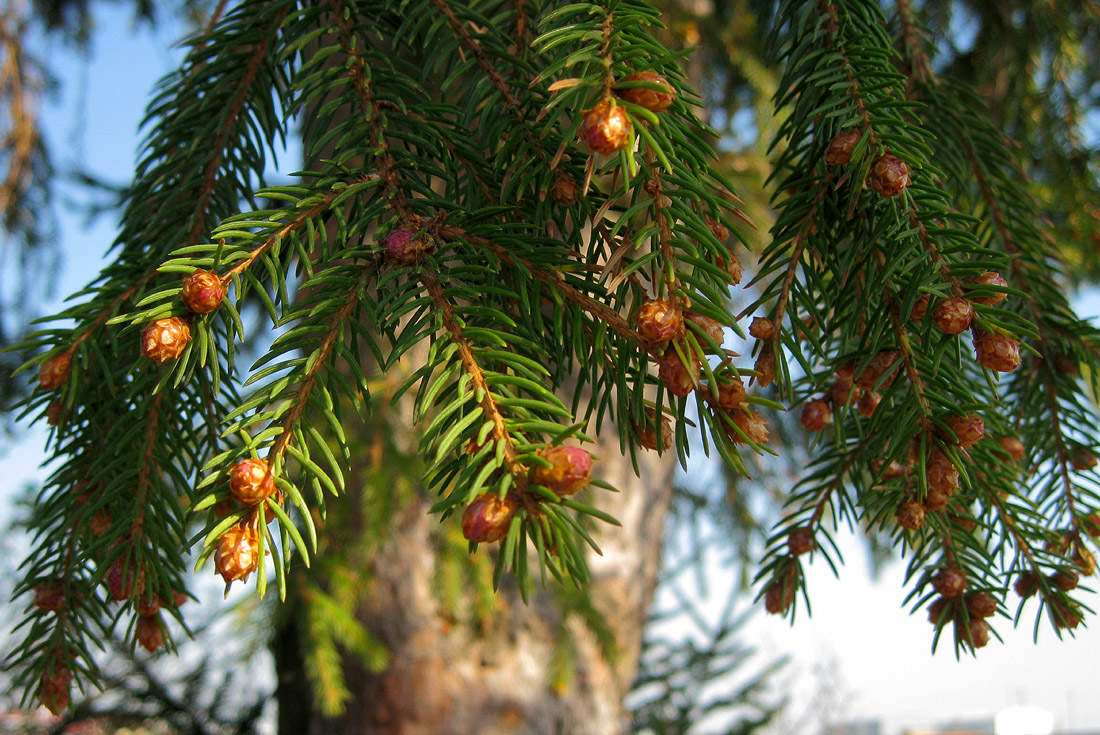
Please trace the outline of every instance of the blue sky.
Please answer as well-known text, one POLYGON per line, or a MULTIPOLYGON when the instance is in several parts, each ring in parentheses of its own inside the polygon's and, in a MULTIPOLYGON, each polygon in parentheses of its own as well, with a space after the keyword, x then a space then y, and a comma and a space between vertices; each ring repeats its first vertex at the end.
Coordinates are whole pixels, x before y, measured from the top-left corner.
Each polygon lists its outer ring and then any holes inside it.
MULTIPOLYGON (((746 633, 766 654, 792 653, 791 682, 795 711, 806 704, 817 683, 837 687, 837 717, 882 717, 890 726, 938 722, 971 714, 990 714, 1010 704, 1034 704, 1054 711, 1063 729, 1100 725, 1100 689, 1095 674, 1100 648, 1100 626, 1078 632, 1075 640, 1058 641, 1044 621, 1037 646, 1031 642, 1034 605, 1025 611, 1020 627, 1014 631, 1009 620, 999 618, 996 627, 1006 643, 992 642, 977 658, 955 662, 950 644, 931 656, 931 628, 922 612, 910 616, 900 607, 905 594, 902 563, 889 566, 878 582, 871 583, 864 553, 854 541, 842 547, 849 565, 838 582, 824 563, 810 567, 809 583, 814 603, 813 619, 801 618, 793 627, 781 620, 758 615, 746 633), (816 665, 837 664, 825 678, 813 673, 816 665)), ((166 18, 156 30, 142 25, 135 34, 129 8, 105 4, 97 6, 98 27, 88 59, 56 39, 39 49, 60 76, 60 94, 43 112, 54 160, 62 170, 84 168, 112 182, 126 183, 134 166, 139 125, 148 95, 157 79, 177 62, 181 53, 169 48, 183 26, 166 18)), ((115 234, 114 214, 100 218, 91 227, 65 203, 83 194, 69 185, 57 189, 64 259, 49 308, 92 278, 115 234)), ((0 476, 6 477, 8 494, 44 475, 37 467, 45 434, 33 428, 26 439, 12 446, 0 460, 0 476)), ((1100 299, 1082 299, 1085 313, 1100 314, 1100 299)), ((0 522, 10 518, 9 508, 0 506, 0 522)))

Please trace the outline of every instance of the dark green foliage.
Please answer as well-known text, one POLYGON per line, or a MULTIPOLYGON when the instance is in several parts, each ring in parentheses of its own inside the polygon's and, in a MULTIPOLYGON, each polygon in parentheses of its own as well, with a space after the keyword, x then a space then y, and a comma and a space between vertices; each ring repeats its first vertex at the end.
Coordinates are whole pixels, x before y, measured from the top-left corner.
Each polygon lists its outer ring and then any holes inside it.
MULTIPOLYGON (((943 75, 909 3, 783 2, 765 12, 767 48, 780 75, 772 107, 757 106, 762 131, 775 119, 770 185, 776 220, 759 261, 750 313, 771 319, 776 332, 757 341, 754 369, 712 337, 706 325, 742 332, 728 306, 734 259, 725 230, 742 242, 740 201, 716 161, 715 134, 696 118, 702 101, 688 84, 655 4, 631 0, 583 3, 425 0, 309 3, 245 0, 195 35, 182 69, 164 81, 150 107, 142 161, 128 195, 114 261, 50 326, 26 337, 30 370, 59 354, 73 355, 72 373, 57 391, 35 390, 21 414, 56 418, 50 446, 57 469, 42 491, 20 595, 49 580, 64 580, 66 605, 58 613, 29 609, 22 645, 11 658, 29 692, 56 666, 94 678, 93 640, 129 619, 137 588, 120 610, 110 605, 102 582, 111 567, 144 574, 145 589, 165 595, 180 587, 186 547, 223 571, 226 532, 256 531, 257 589, 273 583, 284 596, 293 555, 308 565, 320 548, 327 503, 343 502, 357 457, 354 428, 379 412, 404 410, 418 437, 420 474, 446 524, 484 493, 516 504, 495 558, 494 585, 510 572, 527 595, 534 581, 563 583, 562 601, 600 631, 580 588, 589 581, 590 523, 616 521, 600 509, 600 473, 579 499, 552 478, 548 448, 616 431, 623 453, 634 454, 647 421, 670 420, 681 464, 692 444, 722 457, 731 472, 747 473, 739 445, 764 454, 768 433, 756 413, 830 395, 834 414, 769 543, 760 577, 768 609, 794 612, 803 559, 786 546, 791 530, 809 530, 818 555, 835 564, 831 533, 841 523, 892 533, 895 546, 910 556, 911 600, 928 601, 936 569, 959 566, 975 590, 1003 596, 1015 574, 1082 567, 1091 516, 1100 506, 1093 473, 1083 472, 1092 416, 1085 388, 1095 390, 1097 333, 1068 310, 1049 234, 1023 175, 1029 166, 995 129, 973 91, 943 75), (949 296, 988 300, 1002 293, 1005 303, 977 303, 974 339, 990 333, 1022 348, 1025 365, 1009 376, 988 371, 973 358, 970 337, 944 334, 934 308, 949 296), (193 337, 178 359, 159 367, 138 353, 140 330, 169 315, 188 320, 193 337), (612 157, 589 154, 581 121, 600 103, 624 108, 632 130, 612 157), (631 315, 653 298, 702 319, 668 344, 643 340, 631 315), (663 114, 615 99, 616 81, 640 69, 661 72, 678 94, 663 114), (266 460, 278 492, 253 507, 234 500, 227 479, 235 463, 247 458, 266 460), (178 299, 183 274, 213 270, 230 289, 221 310, 190 315, 178 299), (297 119, 306 142, 304 169, 287 185, 265 186, 268 159, 297 119), (937 508, 928 469, 941 452, 962 477, 953 497, 937 508), (955 447, 949 420, 960 414, 981 414, 988 436, 970 448, 955 447), (911 183, 880 195, 885 153, 911 167, 911 183), (850 162, 827 164, 827 150, 838 133, 861 131, 850 162), (725 391, 742 379, 775 392, 723 406, 725 391), (903 531, 894 516, 904 502, 925 505, 925 523, 903 531), (270 329, 275 335, 251 365, 241 364, 241 346, 270 329), (1013 436, 1025 441, 1028 461, 1014 465, 994 439, 1013 436), (988 270, 1005 276, 1007 289, 969 283, 988 270), (675 366, 699 366, 677 397, 675 366), (95 518, 111 520, 99 537, 88 532, 95 518), (910 318, 922 298, 931 299, 927 316, 910 318), (891 460, 905 466, 901 477, 884 476, 891 460)), ((312 675, 338 710, 337 647, 380 667, 381 651, 348 614, 355 597, 337 569, 320 570, 301 630, 317 650, 312 675)), ((708 654, 679 651, 710 674, 734 665, 729 618, 714 631, 708 654)), ((1081 604, 1043 581, 1040 596, 1061 630, 1081 604)), ((692 719, 713 705, 667 691, 667 705, 692 719)))

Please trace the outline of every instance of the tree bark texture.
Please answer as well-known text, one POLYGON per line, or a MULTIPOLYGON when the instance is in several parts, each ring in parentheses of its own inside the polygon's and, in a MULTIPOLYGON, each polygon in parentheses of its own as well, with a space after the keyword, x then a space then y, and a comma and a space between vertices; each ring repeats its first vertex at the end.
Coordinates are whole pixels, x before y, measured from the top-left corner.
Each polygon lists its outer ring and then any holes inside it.
MULTIPOLYGON (((644 450, 638 460, 642 478, 635 476, 628 460, 619 455, 617 439, 599 444, 595 474, 617 486, 619 494, 598 490, 597 504, 620 520, 622 527, 602 525, 592 533, 603 554, 589 556, 593 582, 586 592, 614 635, 618 653, 609 661, 588 625, 576 614, 564 613, 553 588, 539 589, 526 606, 507 577, 497 597, 499 609, 488 629, 471 622, 457 622, 444 610, 433 588, 439 558, 434 535, 441 522, 427 512, 433 500, 423 494, 393 517, 390 539, 371 560, 371 581, 358 614, 362 623, 391 652, 388 669, 372 674, 354 658, 345 657, 345 673, 352 696, 344 716, 327 720, 312 711, 309 732, 354 735, 617 735, 630 727, 622 704, 637 668, 642 632, 656 582, 661 546, 662 526, 671 496, 673 464, 671 452, 661 458, 644 450), (548 676, 556 640, 564 626, 571 636, 574 671, 571 685, 556 689, 548 676)), ((290 670, 302 657, 277 657, 279 682, 298 680, 299 675, 290 670)), ((305 707, 298 688, 287 688, 288 698, 280 697, 280 709, 305 707)), ((301 716, 280 717, 280 723, 301 723, 301 716)), ((292 629, 283 629, 279 637, 295 634, 292 629)), ((496 552, 483 545, 478 554, 496 552)))

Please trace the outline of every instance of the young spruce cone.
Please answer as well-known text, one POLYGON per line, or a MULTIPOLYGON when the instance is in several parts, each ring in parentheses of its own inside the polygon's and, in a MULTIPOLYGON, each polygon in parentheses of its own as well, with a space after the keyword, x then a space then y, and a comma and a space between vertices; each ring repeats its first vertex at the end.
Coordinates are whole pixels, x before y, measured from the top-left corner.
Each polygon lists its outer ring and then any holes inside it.
POLYGON ((749 330, 750 335, 756 339, 765 340, 771 339, 775 333, 775 326, 771 319, 763 317, 754 317, 749 330))
POLYGON ((851 160, 852 155, 856 146, 863 136, 863 129, 849 129, 838 134, 830 142, 826 150, 825 157, 826 164, 830 166, 847 165, 851 160))
POLYGON ((751 410, 747 412, 739 409, 728 412, 738 431, 732 427, 727 427, 727 433, 734 444, 743 444, 750 441, 756 444, 764 444, 769 442, 769 428, 766 420, 751 410))
POLYGON ((924 525, 924 520, 925 512, 921 504, 913 500, 906 500, 901 503, 897 509, 895 514, 898 525, 909 530, 917 530, 924 525))
POLYGON ((550 463, 550 467, 539 465, 534 466, 529 474, 531 482, 544 486, 561 496, 573 495, 583 489, 590 482, 592 462, 590 453, 578 447, 570 446, 555 446, 544 450, 539 454, 550 463))
POLYGON ((1022 460, 1026 457, 1027 453, 1026 447, 1019 439, 1012 437, 1002 437, 997 440, 1002 449, 1007 453, 1012 460, 1018 462, 1022 460))
POLYGON ((910 182, 910 168, 904 161, 890 154, 883 154, 873 162, 868 178, 868 182, 873 191, 882 196, 888 198, 896 196, 903 192, 910 182))
POLYGON ((963 594, 968 585, 967 576, 964 570, 952 566, 943 569, 933 576, 931 580, 933 589, 944 598, 956 598, 963 594))
POLYGON ((809 431, 821 431, 832 422, 832 413, 827 403, 824 400, 818 399, 809 402, 804 406, 801 414, 800 421, 801 426, 809 431))
POLYGON ((35 607, 44 612, 56 612, 61 610, 65 604, 65 596, 63 584, 57 580, 52 580, 36 585, 34 603, 35 607))
POLYGON ((58 715, 68 707, 70 696, 70 686, 73 676, 60 660, 55 660, 48 663, 42 675, 39 693, 39 701, 44 706, 54 715, 58 715))
POLYGON ((619 81, 622 82, 645 82, 661 86, 664 91, 639 87, 616 89, 617 96, 626 101, 640 106, 655 113, 661 113, 668 109, 676 99, 676 91, 664 76, 653 71, 643 71, 631 75, 619 81))
POLYGON ((970 301, 959 297, 950 297, 940 302, 933 313, 933 323, 935 327, 946 334, 955 335, 960 334, 970 327, 975 315, 973 307, 970 301))
POLYGON ((176 359, 181 355, 191 339, 191 333, 187 322, 177 316, 155 320, 146 326, 141 335, 141 348, 143 356, 160 364, 176 359))
POLYGON ((682 361, 673 346, 669 346, 658 363, 659 369, 658 376, 669 392, 676 396, 685 396, 691 393, 696 387, 701 369, 698 363, 694 358, 689 356, 691 363, 690 370, 682 361))
POLYGON ((138 643, 149 652, 153 653, 164 645, 164 639, 161 622, 158 614, 150 616, 141 616, 136 625, 135 637, 138 643))
POLYGON ((991 629, 984 619, 978 618, 970 618, 964 626, 961 619, 956 621, 956 628, 955 632, 957 641, 968 643, 975 649, 983 647, 988 644, 991 629))
POLYGON ((226 291, 219 276, 215 273, 197 268, 191 275, 184 278, 180 296, 183 303, 191 312, 199 314, 207 314, 217 309, 226 295, 226 291))
POLYGON ((782 614, 790 607, 794 600, 795 590, 793 584, 781 581, 777 581, 768 586, 765 592, 765 609, 770 614, 782 614))
POLYGON ((242 522, 231 527, 222 535, 214 554, 216 573, 222 576, 227 585, 237 580, 247 581, 248 576, 257 569, 259 561, 259 542, 258 533, 254 523, 242 522))
POLYGON ((972 446, 984 436, 984 421, 981 416, 974 414, 967 415, 955 415, 948 418, 944 423, 954 436, 943 433, 943 438, 953 444, 966 448, 972 446))
POLYGON ((642 337, 649 342, 656 343, 666 342, 683 336, 685 332, 684 316, 680 308, 668 301, 660 299, 653 299, 642 304, 634 314, 634 321, 642 337))
POLYGON ((238 462, 231 468, 229 476, 229 486, 233 497, 243 504, 252 506, 262 502, 275 493, 275 484, 274 477, 266 461, 259 459, 250 458, 238 462))
POLYGON ((728 409, 734 409, 740 406, 748 396, 741 378, 734 375, 728 375, 726 380, 718 380, 718 405, 723 408, 728 409))
POLYGON ((656 420, 656 413, 654 409, 646 408, 645 412, 646 418, 644 426, 635 425, 635 432, 639 444, 646 449, 658 451, 666 450, 672 446, 674 440, 672 423, 667 414, 662 416, 660 431, 660 444, 658 444, 658 434, 655 426, 656 420))
POLYGON ((791 554, 797 556, 810 552, 814 547, 814 534, 812 529, 808 527, 800 527, 790 531, 787 542, 788 548, 791 554))
POLYGON ((1010 372, 1018 368, 1021 363, 1019 352, 1019 344, 1016 340, 996 332, 987 332, 981 331, 974 340, 977 358, 981 365, 987 369, 1002 372, 1010 372))
POLYGON ((39 384, 45 390, 54 390, 66 382, 71 372, 72 348, 50 358, 40 365, 38 375, 39 384))
POLYGON ((461 522, 462 533, 467 540, 477 543, 490 543, 498 541, 506 536, 518 507, 517 503, 510 495, 502 499, 494 493, 484 493, 473 500, 464 511, 461 522))
POLYGON ((583 119, 580 128, 580 135, 585 141, 590 152, 609 155, 628 144, 632 138, 632 125, 624 108, 605 99, 588 110, 582 111, 583 119))
MULTIPOLYGON (((969 283, 980 287, 986 287, 1003 288, 1008 286, 1007 281, 998 273, 991 271, 985 271, 981 275, 968 280, 969 283)), ((972 296, 971 301, 983 305, 990 306, 998 304, 1006 298, 1006 294, 1002 292, 995 292, 988 295, 978 296, 972 296)))

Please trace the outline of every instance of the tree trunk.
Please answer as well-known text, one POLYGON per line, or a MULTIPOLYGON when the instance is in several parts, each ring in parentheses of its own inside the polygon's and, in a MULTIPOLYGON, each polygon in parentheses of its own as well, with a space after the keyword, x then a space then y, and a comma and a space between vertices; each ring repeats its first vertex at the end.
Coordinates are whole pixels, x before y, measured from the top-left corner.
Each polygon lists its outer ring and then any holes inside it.
MULTIPOLYGON (((622 704, 637 667, 642 631, 656 583, 663 525, 671 494, 673 465, 671 452, 660 458, 643 450, 639 459, 642 480, 635 476, 629 461, 619 455, 616 431, 607 430, 616 439, 598 445, 595 474, 619 487, 619 494, 599 490, 598 505, 621 521, 622 528, 602 524, 592 533, 604 555, 590 554, 592 582, 586 593, 614 637, 616 653, 608 658, 592 628, 575 612, 563 611, 561 599, 568 599, 552 580, 525 605, 512 582, 506 578, 497 597, 498 610, 487 630, 473 622, 455 622, 443 607, 431 584, 437 573, 439 519, 427 512, 433 500, 422 495, 394 516, 390 537, 371 561, 370 582, 358 615, 364 626, 390 650, 389 666, 381 673, 371 673, 356 659, 345 657, 345 674, 352 697, 343 716, 328 720, 311 711, 309 732, 342 735, 561 735, 620 735, 630 726, 622 704), (568 631, 573 670, 570 685, 554 684, 549 673, 563 630, 568 631)), ((300 681, 302 656, 276 656, 279 682, 300 681)), ((308 706, 297 687, 279 688, 280 711, 308 706)), ((301 735, 300 716, 280 717, 282 735, 301 735)), ((291 623, 277 634, 276 649, 297 637, 291 623)), ((478 554, 494 553, 496 548, 480 547, 478 554)))
MULTIPOLYGON (((618 433, 609 421, 595 450, 594 474, 619 488, 618 494, 595 489, 595 504, 621 521, 621 528, 601 523, 590 531, 603 555, 588 554, 592 580, 585 594, 613 637, 614 656, 604 656, 606 648, 572 605, 561 605, 570 596, 551 579, 525 605, 513 581, 506 576, 492 603, 497 609, 488 619, 455 621, 432 588, 440 565, 440 519, 427 512, 436 499, 421 491, 394 514, 384 542, 370 557, 369 583, 357 615, 363 626, 390 651, 389 666, 381 673, 369 671, 358 658, 344 656, 343 670, 351 697, 342 716, 326 720, 303 694, 308 690, 300 622, 293 608, 278 617, 272 645, 277 672, 280 735, 561 735, 619 735, 630 728, 623 702, 636 672, 642 632, 656 584, 662 541, 662 530, 672 494, 674 453, 638 452, 639 478, 619 450, 618 433), (573 671, 568 686, 549 675, 556 651, 560 657, 564 630, 573 671)), ((346 549, 367 525, 360 514, 372 512, 358 497, 344 497, 342 517, 329 519, 327 533, 340 537, 333 546, 346 549)), ((349 496, 363 485, 354 471, 348 479, 349 496)), ((373 465, 383 462, 379 440, 372 443, 373 465)), ((483 545, 477 554, 495 554, 497 544, 483 545)), ((334 53, 325 64, 343 65, 343 56, 334 53)), ((364 428, 362 435, 377 435, 377 426, 364 428)), ((411 415, 393 423, 411 427, 411 415)))

